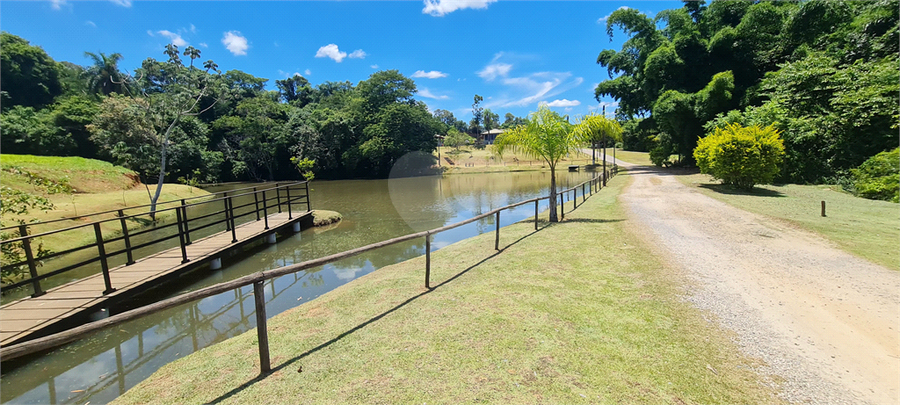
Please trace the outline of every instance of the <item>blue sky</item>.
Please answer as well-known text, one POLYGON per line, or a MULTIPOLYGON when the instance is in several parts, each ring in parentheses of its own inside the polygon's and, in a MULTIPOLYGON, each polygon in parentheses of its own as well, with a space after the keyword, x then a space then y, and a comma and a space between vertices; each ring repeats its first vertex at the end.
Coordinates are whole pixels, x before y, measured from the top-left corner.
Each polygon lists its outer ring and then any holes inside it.
MULTIPOLYGON (((379 70, 395 69, 415 80, 419 91, 416 98, 425 102, 432 111, 439 108, 451 111, 459 118, 469 120, 474 94, 484 97, 483 106, 502 116, 508 112, 524 117, 544 101, 561 113, 577 115, 596 111, 600 105, 592 96, 596 83, 608 79, 607 70, 594 63, 601 49, 620 49, 626 37, 618 31, 611 42, 605 31, 604 18, 619 7, 635 8, 652 16, 659 10, 682 7, 681 1, 574 1, 570 2, 482 0, 368 1, 290 1, 262 2, 214 1, 52 1, 2 1, 0 28, 42 47, 54 60, 86 65, 85 51, 124 54, 119 66, 131 72, 148 56, 164 61, 163 49, 167 43, 200 48, 203 60, 213 59, 223 70, 237 69, 269 80, 268 89, 274 89, 274 81, 300 73, 314 85, 327 81, 350 81, 355 84, 379 70)), ((611 114, 616 105, 608 98, 607 114, 611 114)))

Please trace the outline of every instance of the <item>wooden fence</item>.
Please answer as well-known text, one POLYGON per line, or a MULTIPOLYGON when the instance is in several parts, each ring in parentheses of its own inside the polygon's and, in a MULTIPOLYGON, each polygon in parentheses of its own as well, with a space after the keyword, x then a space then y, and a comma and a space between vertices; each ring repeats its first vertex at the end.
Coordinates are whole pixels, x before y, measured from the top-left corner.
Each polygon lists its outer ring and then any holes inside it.
MULTIPOLYGON (((0 348, 0 358, 7 360, 49 349, 75 340, 87 334, 112 326, 153 314, 159 311, 185 304, 252 284, 255 298, 257 330, 261 373, 269 372, 271 368, 268 345, 267 325, 264 291, 264 281, 327 264, 386 246, 424 237, 426 245, 425 251, 426 263, 424 282, 426 288, 430 289, 430 273, 431 263, 430 240, 433 235, 465 225, 490 216, 495 216, 495 249, 499 251, 500 219, 500 212, 531 203, 535 204, 534 227, 538 230, 538 203, 542 200, 549 200, 549 195, 527 200, 501 207, 466 220, 434 229, 406 235, 331 255, 279 268, 259 272, 183 294, 52 335, 5 347, 0 348)), ((613 165, 610 169, 591 179, 575 186, 558 192, 560 200, 559 211, 564 212, 564 197, 572 192, 573 209, 577 207, 577 194, 580 189, 583 203, 587 197, 601 190, 608 178, 618 173, 618 167, 613 165)))

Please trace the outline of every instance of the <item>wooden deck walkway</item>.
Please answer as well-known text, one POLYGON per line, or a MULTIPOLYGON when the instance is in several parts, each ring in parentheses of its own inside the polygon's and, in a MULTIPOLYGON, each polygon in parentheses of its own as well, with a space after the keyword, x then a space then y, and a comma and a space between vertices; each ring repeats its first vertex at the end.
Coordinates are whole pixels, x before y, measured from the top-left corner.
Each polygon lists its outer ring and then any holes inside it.
POLYGON ((176 276, 221 256, 226 252, 283 229, 310 216, 311 212, 294 213, 292 220, 287 212, 268 215, 269 229, 264 229, 264 221, 253 221, 235 226, 235 232, 238 242, 232 243, 232 231, 221 232, 196 241, 186 247, 189 262, 183 264, 180 246, 139 259, 132 265, 113 268, 109 272, 112 286, 117 290, 107 295, 101 294, 105 289, 103 275, 99 273, 49 290, 43 295, 36 298, 23 298, 0 307, 0 345, 4 346, 26 340, 42 330, 56 328, 73 317, 94 312, 110 304, 155 286, 171 276, 176 276))

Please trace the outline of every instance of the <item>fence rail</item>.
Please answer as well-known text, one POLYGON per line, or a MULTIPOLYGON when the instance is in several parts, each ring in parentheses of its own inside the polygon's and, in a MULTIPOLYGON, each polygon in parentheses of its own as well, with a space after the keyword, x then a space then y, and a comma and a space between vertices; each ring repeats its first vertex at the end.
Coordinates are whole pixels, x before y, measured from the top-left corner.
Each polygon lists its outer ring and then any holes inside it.
MULTIPOLYGON (((271 370, 269 357, 265 310, 265 300, 262 292, 263 283, 268 280, 327 264, 387 246, 425 237, 426 249, 425 287, 430 289, 430 240, 432 235, 462 226, 490 216, 496 216, 496 225, 495 249, 499 251, 500 215, 502 211, 535 202, 534 228, 538 230, 538 202, 552 198, 546 195, 501 207, 463 221, 437 228, 394 238, 338 253, 274 269, 262 271, 183 294, 52 335, 5 347, 0 348, 0 358, 7 360, 49 349, 73 341, 86 334, 174 307, 202 299, 252 284, 254 288, 261 374, 271 370)), ((610 177, 618 174, 618 166, 614 166, 589 180, 558 192, 561 203, 558 208, 564 213, 564 197, 572 192, 573 209, 577 208, 577 194, 580 188, 582 192, 582 202, 586 201, 587 196, 600 191, 610 177)))
MULTIPOLYGON (((300 204, 310 211, 309 188, 308 182, 296 182, 262 189, 251 187, 220 193, 221 197, 209 199, 209 195, 165 202, 160 204, 180 204, 172 207, 126 215, 124 210, 144 208, 150 205, 131 207, 87 215, 80 218, 115 212, 117 216, 65 228, 33 234, 28 233, 28 227, 61 221, 57 220, 35 224, 17 225, 19 236, 0 242, 5 251, 19 245, 24 252, 25 260, 7 264, 3 267, 28 267, 29 278, 0 287, 0 294, 31 284, 33 299, 46 293, 40 281, 84 268, 99 261, 105 284, 104 295, 115 291, 109 276, 110 260, 125 255, 124 265, 128 266, 135 263, 136 250, 150 247, 177 238, 182 253, 182 264, 190 261, 185 248, 192 243, 191 237, 201 231, 224 223, 225 231, 232 231, 233 242, 237 242, 235 228, 237 219, 255 215, 255 220, 265 220, 265 229, 268 229, 268 215, 270 210, 281 212, 286 209, 291 219, 293 214, 291 205, 300 204), (93 242, 72 248, 37 256, 32 248, 32 240, 66 232, 81 230, 93 227, 94 238, 93 242), (37 269, 44 261, 64 256, 88 249, 97 249, 97 255, 39 275, 37 269), (148 216, 148 222, 153 222, 154 226, 134 232, 129 229, 127 220, 137 221, 148 216), (155 225, 155 215, 175 210, 176 218, 175 222, 159 225, 155 225), (115 222, 118 226, 114 231, 121 236, 104 237, 101 225, 115 222), (188 208, 212 211, 192 218, 188 217, 188 208), (251 197, 252 201, 235 206, 234 200, 243 197, 249 201, 251 197), (107 252, 108 245, 121 243, 123 247, 107 252), (162 235, 149 235, 170 228, 175 230, 162 235), (208 198, 203 201, 188 203, 189 199, 208 198), (216 204, 222 204, 221 208, 209 210, 216 204), (136 239, 141 243, 133 244, 136 239)), ((244 223, 254 219, 248 218, 244 223)))

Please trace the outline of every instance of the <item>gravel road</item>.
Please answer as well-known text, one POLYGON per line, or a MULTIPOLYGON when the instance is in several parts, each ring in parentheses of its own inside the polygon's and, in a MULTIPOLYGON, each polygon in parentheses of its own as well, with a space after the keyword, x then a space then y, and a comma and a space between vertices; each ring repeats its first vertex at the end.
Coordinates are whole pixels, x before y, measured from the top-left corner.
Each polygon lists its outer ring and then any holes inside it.
POLYGON ((639 233, 674 265, 683 271, 689 284, 685 298, 710 315, 709 319, 735 332, 737 345, 749 356, 760 359, 765 365, 759 372, 788 402, 820 404, 900 404, 900 274, 851 255, 835 247, 823 238, 780 221, 738 209, 706 196, 682 184, 669 173, 654 168, 618 162, 627 168, 634 181, 620 197, 639 233))

